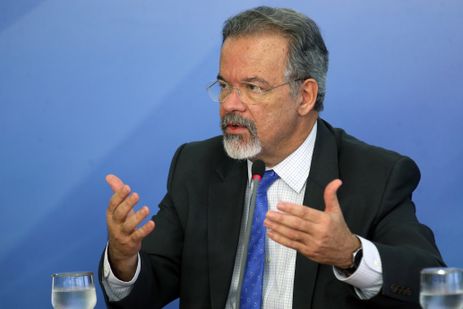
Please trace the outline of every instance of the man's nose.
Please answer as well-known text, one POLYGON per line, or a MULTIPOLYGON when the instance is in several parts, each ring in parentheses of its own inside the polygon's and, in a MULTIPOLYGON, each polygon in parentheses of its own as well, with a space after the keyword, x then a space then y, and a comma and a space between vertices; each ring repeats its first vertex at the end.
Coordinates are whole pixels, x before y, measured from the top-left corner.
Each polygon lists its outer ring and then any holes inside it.
POLYGON ((222 108, 227 112, 240 111, 244 111, 246 108, 246 106, 242 100, 240 91, 238 87, 233 87, 231 90, 230 94, 226 97, 224 99, 221 103, 222 108))

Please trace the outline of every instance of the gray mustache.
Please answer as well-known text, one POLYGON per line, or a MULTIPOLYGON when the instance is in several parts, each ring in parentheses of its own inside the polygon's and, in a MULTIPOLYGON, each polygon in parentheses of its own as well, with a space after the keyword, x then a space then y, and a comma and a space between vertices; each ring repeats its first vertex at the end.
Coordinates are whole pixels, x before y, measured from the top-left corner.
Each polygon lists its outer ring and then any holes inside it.
POLYGON ((256 136, 257 134, 257 130, 256 126, 254 122, 250 120, 240 116, 237 114, 227 114, 222 118, 221 125, 222 130, 225 130, 228 125, 237 125, 246 127, 249 131, 250 131, 251 135, 256 136))

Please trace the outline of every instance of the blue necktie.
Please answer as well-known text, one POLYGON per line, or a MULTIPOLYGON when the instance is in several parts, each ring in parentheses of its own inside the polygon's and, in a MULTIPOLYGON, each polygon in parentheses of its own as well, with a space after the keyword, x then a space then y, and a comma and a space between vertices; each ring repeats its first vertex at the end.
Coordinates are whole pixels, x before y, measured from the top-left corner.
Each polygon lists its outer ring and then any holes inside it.
POLYGON ((272 170, 267 170, 264 175, 257 190, 256 203, 252 225, 251 233, 249 239, 246 268, 243 280, 242 291, 241 289, 240 309, 248 309, 252 308, 256 309, 260 309, 262 304, 262 300, 263 280, 265 264, 265 240, 266 232, 263 223, 268 207, 267 190, 274 181, 278 179, 278 175, 272 170))

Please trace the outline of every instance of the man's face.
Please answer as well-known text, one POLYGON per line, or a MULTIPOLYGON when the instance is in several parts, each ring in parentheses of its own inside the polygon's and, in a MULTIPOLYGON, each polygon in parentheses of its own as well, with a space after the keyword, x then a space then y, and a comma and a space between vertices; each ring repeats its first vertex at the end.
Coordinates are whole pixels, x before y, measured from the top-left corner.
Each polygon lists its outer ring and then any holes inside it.
POLYGON ((248 158, 258 158, 269 164, 278 162, 298 147, 294 144, 300 141, 298 135, 300 130, 296 130, 301 120, 298 113, 298 100, 300 96, 292 97, 290 86, 286 85, 276 88, 262 96, 258 101, 245 99, 241 89, 248 87, 249 83, 259 86, 265 90, 277 85, 285 83, 285 71, 287 62, 288 44, 287 39, 277 34, 256 35, 227 38, 222 47, 219 78, 234 87, 240 87, 241 97, 234 89, 220 105, 220 111, 225 147, 230 156, 241 159, 248 158))

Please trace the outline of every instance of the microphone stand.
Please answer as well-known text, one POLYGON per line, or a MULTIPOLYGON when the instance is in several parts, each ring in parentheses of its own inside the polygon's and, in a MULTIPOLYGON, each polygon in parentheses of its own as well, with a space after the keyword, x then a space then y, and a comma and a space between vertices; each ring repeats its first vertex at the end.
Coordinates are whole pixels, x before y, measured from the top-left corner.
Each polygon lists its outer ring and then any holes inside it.
POLYGON ((248 214, 244 231, 243 240, 243 248, 242 253, 240 257, 239 278, 236 295, 235 301, 236 307, 238 309, 240 308, 240 302, 241 292, 247 261, 249 241, 250 235, 252 228, 252 223, 254 216, 254 212, 256 204, 257 189, 261 180, 263 174, 265 170, 265 164, 259 160, 253 163, 251 186, 251 194, 250 198, 248 202, 248 214))

